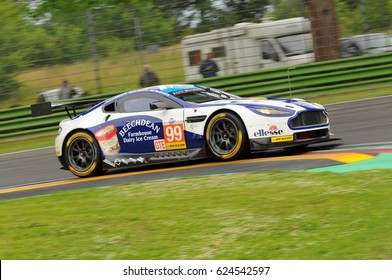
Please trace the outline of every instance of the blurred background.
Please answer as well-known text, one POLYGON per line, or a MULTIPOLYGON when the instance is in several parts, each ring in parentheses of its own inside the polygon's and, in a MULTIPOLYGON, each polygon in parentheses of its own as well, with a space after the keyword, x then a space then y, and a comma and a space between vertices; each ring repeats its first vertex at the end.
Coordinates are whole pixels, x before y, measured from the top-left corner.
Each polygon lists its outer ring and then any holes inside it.
POLYGON ((138 88, 144 65, 149 64, 162 83, 202 82, 199 67, 207 53, 211 53, 220 69, 217 75, 222 76, 321 61, 340 59, 392 51, 392 0, 214 0, 187 1, 181 0, 166 1, 160 0, 98 0, 94 1, 62 0, 3 0, 0 6, 1 25, 0 30, 0 108, 10 108, 47 100, 58 94, 64 80, 75 89, 74 96, 118 93, 138 88))

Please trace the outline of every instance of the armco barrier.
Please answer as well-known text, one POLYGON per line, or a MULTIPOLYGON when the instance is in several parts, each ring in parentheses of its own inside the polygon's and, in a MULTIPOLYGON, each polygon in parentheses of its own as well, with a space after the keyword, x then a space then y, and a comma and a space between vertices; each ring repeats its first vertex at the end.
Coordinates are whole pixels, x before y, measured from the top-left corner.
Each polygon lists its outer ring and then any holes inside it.
POLYGON ((3 121, 11 120, 19 118, 27 117, 31 115, 30 107, 28 106, 20 106, 22 107, 18 107, 7 109, 0 109, 0 123, 2 124, 3 121))
MULTIPOLYGON (((240 96, 289 96, 291 88, 291 94, 296 97, 302 97, 314 95, 333 93, 342 93, 365 88, 392 87, 392 52, 381 54, 344 59, 300 65, 290 68, 281 68, 241 74, 223 76, 190 82, 218 88, 240 96), (287 78, 290 74, 290 84, 287 78)), ((60 120, 67 118, 67 113, 57 113, 52 115, 35 118, 31 118, 30 106, 20 107, 0 110, 0 139, 16 136, 56 130, 60 120)), ((116 93, 86 97, 89 98, 108 98, 116 93)))

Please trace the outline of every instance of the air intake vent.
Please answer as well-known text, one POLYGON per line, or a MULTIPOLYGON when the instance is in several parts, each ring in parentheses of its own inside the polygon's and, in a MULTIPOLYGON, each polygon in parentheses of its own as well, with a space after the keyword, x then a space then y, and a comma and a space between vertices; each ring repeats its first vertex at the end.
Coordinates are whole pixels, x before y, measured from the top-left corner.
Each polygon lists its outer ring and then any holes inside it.
POLYGON ((327 118, 323 111, 311 111, 307 112, 303 112, 301 113, 295 118, 290 121, 290 126, 295 128, 299 127, 303 127, 317 125, 323 124, 327 123, 327 118))

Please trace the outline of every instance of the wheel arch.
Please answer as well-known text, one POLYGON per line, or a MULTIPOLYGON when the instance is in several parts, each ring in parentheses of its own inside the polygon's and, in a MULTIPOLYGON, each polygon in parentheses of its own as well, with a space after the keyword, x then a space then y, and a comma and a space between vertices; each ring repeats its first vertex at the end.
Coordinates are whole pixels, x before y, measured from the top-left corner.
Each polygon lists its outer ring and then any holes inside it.
POLYGON ((232 118, 234 117, 237 121, 238 122, 242 125, 243 129, 242 141, 243 145, 242 144, 235 153, 235 154, 224 159, 223 157, 219 159, 229 160, 228 159, 240 158, 250 151, 250 141, 248 135, 248 131, 243 119, 241 117, 237 112, 230 109, 224 108, 225 109, 221 109, 217 110, 210 114, 205 124, 204 131, 204 137, 206 144, 206 148, 209 154, 213 153, 209 147, 208 130, 211 121, 220 114, 225 113, 232 115, 231 119, 232 118))
POLYGON ((210 115, 206 121, 205 123, 204 130, 204 137, 206 137, 206 132, 208 125, 212 118, 218 114, 223 113, 230 113, 236 116, 242 123, 245 128, 247 134, 246 137, 247 142, 249 143, 249 136, 248 138, 249 133, 247 128, 241 116, 235 111, 230 109, 224 108, 225 109, 221 109, 217 110, 210 114, 210 115))
MULTIPOLYGON (((76 133, 81 132, 85 132, 89 134, 98 142, 93 132, 87 129, 83 128, 76 128, 68 132, 66 136, 65 136, 61 146, 62 157, 64 157, 64 151, 66 147, 66 144, 71 136, 76 133)), ((99 146, 99 150, 102 156, 102 151, 100 147, 99 146)))
MULTIPOLYGON (((66 169, 68 169, 68 166, 66 165, 65 156, 65 152, 66 144, 71 136, 76 133, 81 132, 86 132, 98 142, 93 132, 87 129, 81 128, 77 128, 68 132, 63 141, 61 145, 61 155, 57 157, 61 165, 66 169)), ((101 154, 101 158, 105 157, 104 156, 102 152, 101 148, 98 144, 99 153, 101 154)))
MULTIPOLYGON (((62 152, 63 160, 65 164, 65 168, 69 170, 75 175, 79 177, 89 177, 99 175, 105 172, 102 168, 103 154, 99 143, 94 135, 90 130, 81 128, 70 130, 64 138, 62 145, 62 152), (74 141, 80 141, 80 139, 85 139, 81 141, 86 141, 90 143, 88 149, 95 150, 95 156, 91 157, 92 161, 88 165, 85 170, 79 170, 80 165, 78 165, 74 159, 70 160, 70 155, 67 150, 72 148, 74 144, 74 141), (69 143, 69 146, 66 145, 69 143)), ((83 157, 87 157, 85 151, 78 153, 84 153, 83 157)))

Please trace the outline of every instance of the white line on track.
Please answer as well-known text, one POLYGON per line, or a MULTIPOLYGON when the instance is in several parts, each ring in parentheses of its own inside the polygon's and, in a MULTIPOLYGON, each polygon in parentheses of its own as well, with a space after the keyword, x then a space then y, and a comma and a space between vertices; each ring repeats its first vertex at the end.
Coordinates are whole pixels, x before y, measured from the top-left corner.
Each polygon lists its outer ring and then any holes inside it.
POLYGON ((382 96, 367 98, 355 100, 348 101, 336 102, 338 103, 325 104, 322 106, 327 106, 343 104, 348 103, 360 102, 363 101, 377 99, 388 98, 392 98, 392 95, 385 95, 387 96, 382 96))
POLYGON ((54 146, 49 146, 40 148, 25 150, 21 151, 13 152, 8 153, 0 154, 0 158, 2 156, 12 155, 15 154, 19 154, 27 152, 40 151, 38 150, 53 149, 54 152, 54 148, 55 150, 54 146))

